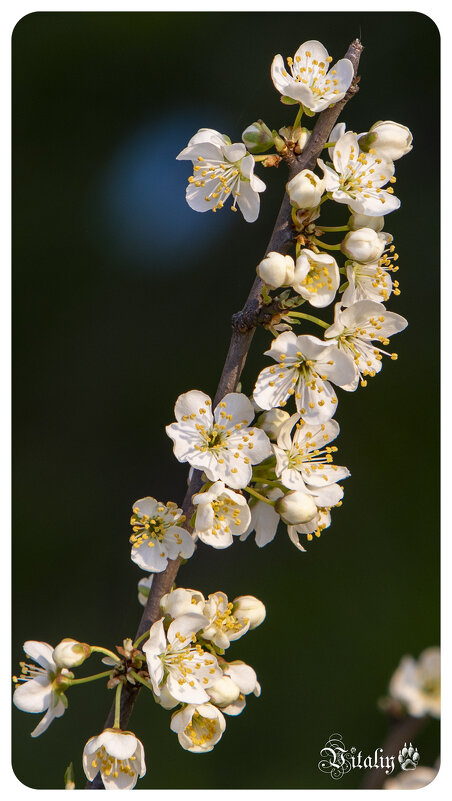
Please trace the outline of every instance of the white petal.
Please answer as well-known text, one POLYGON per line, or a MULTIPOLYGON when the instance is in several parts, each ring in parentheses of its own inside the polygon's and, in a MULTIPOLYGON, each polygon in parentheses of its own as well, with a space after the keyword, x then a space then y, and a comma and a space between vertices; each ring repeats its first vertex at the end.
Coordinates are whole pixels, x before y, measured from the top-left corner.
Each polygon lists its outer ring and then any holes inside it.
POLYGON ((255 222, 259 215, 260 203, 260 198, 258 192, 254 191, 249 181, 241 181, 240 186, 240 193, 237 199, 237 204, 245 220, 250 223, 255 222))
POLYGON ((22 683, 16 687, 13 697, 13 702, 16 707, 22 711, 32 713, 41 713, 49 707, 52 699, 52 690, 50 681, 48 676, 38 676, 38 677, 22 683))
POLYGON ((134 755, 137 748, 137 738, 131 734, 111 732, 103 732, 99 738, 108 754, 117 759, 125 760, 134 755))
POLYGON ((167 551, 165 545, 155 540, 144 541, 138 548, 132 545, 131 552, 131 560, 142 569, 148 572, 161 572, 166 568, 168 561, 167 551))
POLYGON ((31 732, 31 736, 35 738, 41 735, 50 725, 55 718, 59 718, 64 714, 65 710, 65 706, 61 700, 58 700, 57 705, 49 708, 44 716, 33 731, 31 732))
POLYGON ((54 648, 46 642, 34 641, 26 641, 23 646, 23 649, 30 658, 44 669, 54 671, 56 667, 53 658, 53 652, 54 648))
POLYGON ((246 425, 254 419, 255 413, 252 405, 247 396, 242 393, 228 393, 222 400, 219 405, 215 407, 214 415, 215 421, 220 423, 224 422, 227 428, 232 428, 237 424, 246 425), (227 415, 231 415, 233 419, 229 420, 225 419, 227 415), (225 407, 220 405, 225 403, 225 407))

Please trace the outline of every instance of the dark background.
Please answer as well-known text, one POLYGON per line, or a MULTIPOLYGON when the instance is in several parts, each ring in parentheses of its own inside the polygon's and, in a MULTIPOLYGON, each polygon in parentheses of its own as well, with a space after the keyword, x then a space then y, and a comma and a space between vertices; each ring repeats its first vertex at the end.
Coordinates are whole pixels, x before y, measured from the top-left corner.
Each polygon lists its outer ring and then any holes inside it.
MULTIPOLYGON (((318 770, 319 752, 332 732, 341 732, 346 743, 371 754, 382 743, 388 724, 376 705, 403 653, 415 654, 439 641, 438 534, 438 165, 439 34, 431 19, 413 13, 36 13, 22 18, 13 34, 14 174, 14 460, 13 673, 27 638, 57 643, 64 635, 111 647, 134 634, 141 612, 136 600, 136 581, 144 574, 129 560, 128 522, 132 501, 144 495, 180 501, 185 491, 186 467, 176 462, 163 426, 172 421, 176 396, 194 387, 214 394, 229 339, 231 313, 241 308, 278 210, 285 180, 284 164, 277 170, 257 170, 267 183, 258 222, 249 226, 238 213, 196 214, 185 204, 184 193, 190 165, 174 158, 199 127, 213 127, 239 142, 243 128, 260 116, 275 128, 293 121, 294 109, 282 106, 269 76, 274 54, 292 55, 303 40, 320 38, 336 61, 354 37, 362 37, 361 92, 346 108, 347 128, 363 132, 379 119, 393 119, 412 128, 415 149, 396 165, 402 209, 386 219, 400 255, 401 297, 391 297, 389 307, 409 318, 409 328, 390 343, 399 354, 398 362, 385 361, 382 374, 356 393, 341 393, 337 416, 341 429, 337 462, 351 468, 342 509, 335 510, 332 526, 301 555, 282 530, 269 546, 259 551, 252 538, 219 552, 202 545, 180 574, 179 583, 207 593, 222 589, 231 597, 253 593, 268 605, 266 624, 231 646, 227 656, 253 664, 263 687, 260 701, 251 696, 242 716, 228 719, 226 735, 212 753, 196 757, 182 750, 169 727, 170 715, 142 693, 130 724, 146 747, 148 773, 139 788, 353 788, 363 779, 356 770, 336 783, 318 770)), ((15 775, 34 788, 62 788, 64 769, 73 760, 78 788, 85 784, 80 759, 85 740, 100 731, 113 695, 100 683, 72 689, 67 714, 34 742, 28 735, 40 718, 13 710, 15 775)), ((267 364, 268 332, 257 333, 242 381, 249 394, 258 371, 267 364)), ((438 754, 438 723, 432 721, 416 742, 424 765, 432 765, 438 754)), ((334 208, 336 225, 347 220, 346 207, 334 208)), ((97 672, 95 657, 78 674, 97 672)))

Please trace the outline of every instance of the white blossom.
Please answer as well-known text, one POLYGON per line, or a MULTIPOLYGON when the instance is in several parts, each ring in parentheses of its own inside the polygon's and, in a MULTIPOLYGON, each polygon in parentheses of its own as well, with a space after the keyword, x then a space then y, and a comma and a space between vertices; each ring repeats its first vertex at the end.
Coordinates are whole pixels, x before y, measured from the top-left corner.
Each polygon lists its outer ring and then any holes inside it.
POLYGON ((413 137, 411 131, 404 125, 391 121, 380 121, 372 125, 368 133, 362 134, 359 138, 359 146, 366 151, 373 150, 379 156, 385 159, 394 161, 400 158, 412 150, 412 143, 413 137))
POLYGON ((317 508, 314 500, 310 494, 302 491, 291 491, 285 495, 276 502, 275 509, 285 523, 292 525, 306 523, 312 520, 317 513, 317 508))
POLYGON ((233 541, 233 535, 240 535, 245 531, 249 524, 251 516, 247 502, 244 496, 232 490, 227 489, 222 481, 217 481, 206 491, 193 496, 192 501, 196 509, 194 532, 202 542, 218 549, 229 547, 233 541))
POLYGON ((252 630, 262 624, 266 616, 266 610, 265 606, 260 600, 253 596, 248 595, 246 596, 240 596, 234 599, 233 606, 233 613, 237 620, 249 623, 249 630, 252 630))
POLYGON ((409 714, 415 717, 421 717, 425 715, 430 715, 436 718, 440 718, 441 704, 440 677, 441 662, 440 657, 440 649, 436 647, 431 647, 424 650, 417 660, 408 655, 403 657, 391 679, 389 689, 392 697, 402 702, 406 707, 409 714))
POLYGON ((372 228, 374 231, 379 232, 383 229, 385 221, 383 216, 378 216, 378 217, 361 214, 353 214, 349 217, 348 225, 351 230, 357 230, 361 228, 372 228))
POLYGON ((332 60, 324 46, 320 42, 311 40, 300 45, 293 58, 287 58, 290 73, 285 68, 282 55, 276 55, 273 60, 271 68, 271 77, 276 89, 284 96, 288 97, 302 104, 306 108, 314 112, 319 112, 343 98, 353 79, 353 65, 349 59, 340 59, 330 71, 328 66, 332 60))
POLYGON ((175 404, 175 415, 178 422, 167 426, 166 431, 173 440, 175 457, 181 462, 188 462, 194 467, 204 472, 210 481, 220 480, 233 489, 240 489, 246 487, 252 476, 252 465, 260 463, 271 454, 271 446, 265 431, 249 426, 254 416, 254 410, 248 398, 242 393, 228 393, 212 413, 210 397, 199 391, 193 390, 180 396, 175 404))
POLYGON ((207 624, 202 629, 200 634, 205 640, 209 640, 220 649, 224 649, 228 648, 231 642, 240 638, 249 630, 250 624, 249 619, 244 619, 242 615, 236 617, 233 610, 234 604, 228 601, 228 596, 224 593, 219 591, 209 595, 203 609, 203 614, 208 620, 207 624))
POLYGON ((325 190, 325 185, 324 180, 308 169, 303 169, 298 173, 287 183, 286 187, 291 203, 301 209, 314 209, 318 206, 325 190))
POLYGON ((319 425, 313 426, 307 423, 296 413, 282 426, 277 442, 273 447, 276 458, 276 475, 288 489, 309 492, 315 492, 317 496, 321 495, 325 488, 351 475, 347 468, 333 464, 333 453, 338 449, 329 445, 339 434, 339 424, 334 420, 329 420, 319 425), (290 435, 295 426, 295 432, 290 435))
POLYGON ((278 366, 264 368, 258 377, 254 391, 254 399, 264 410, 284 405, 293 394, 297 409, 305 421, 313 424, 318 424, 332 418, 337 408, 337 397, 330 382, 342 386, 349 384, 354 378, 354 369, 346 355, 334 346, 328 346, 316 337, 309 335, 296 336, 294 332, 284 332, 274 339, 270 349, 264 354, 271 356, 275 361, 279 362, 278 366))
POLYGON ((186 589, 179 587, 171 591, 163 596, 160 602, 160 607, 165 614, 175 619, 175 618, 188 613, 194 613, 201 614, 205 603, 205 598, 198 590, 186 589))
POLYGON ((290 415, 284 410, 278 408, 274 408, 261 414, 257 420, 257 425, 262 428, 271 440, 276 440, 278 436, 281 426, 289 419, 290 415))
MULTIPOLYGON (((254 531, 256 544, 259 548, 263 547, 273 540, 276 534, 280 518, 273 505, 257 499, 250 504, 251 516, 251 521, 249 527, 240 538, 243 542, 254 531)), ((282 490, 278 488, 273 488, 265 491, 264 497, 274 501, 283 496, 282 490)), ((263 493, 263 490, 259 487, 259 491, 263 493)))
POLYGON ((150 679, 156 696, 160 695, 163 686, 172 697, 184 703, 196 704, 210 701, 206 691, 222 674, 215 657, 203 650, 196 638, 196 633, 210 622, 205 616, 195 613, 182 615, 173 620, 166 634, 162 618, 154 623, 150 630, 150 635, 143 647, 147 662, 150 679))
POLYGON ((360 151, 357 135, 352 132, 347 132, 336 143, 333 153, 333 167, 328 166, 319 158, 318 165, 323 169, 326 191, 332 193, 332 199, 339 203, 346 203, 353 212, 371 216, 378 216, 385 215, 400 207, 400 200, 394 196, 392 187, 385 189, 381 188, 393 179, 394 165, 392 161, 383 159, 370 152, 364 153, 360 151))
POLYGON ((46 713, 31 734, 32 737, 37 737, 47 730, 53 720, 62 716, 67 706, 67 700, 63 692, 70 683, 70 678, 74 676, 67 669, 58 667, 53 658, 53 647, 47 643, 36 641, 25 641, 23 648, 27 656, 33 660, 36 664, 21 662, 21 676, 12 678, 17 685, 13 697, 13 702, 17 708, 24 712, 35 713, 46 713))
MULTIPOLYGON (((359 301, 364 300, 370 300, 376 302, 386 302, 393 291, 393 281, 388 271, 383 268, 381 259, 375 262, 363 264, 357 261, 353 261, 346 266, 346 273, 348 282, 348 286, 344 292, 341 301, 343 306, 350 306, 359 301)), ((394 282, 395 290, 399 294, 397 287, 397 282, 394 282)))
POLYGON ((322 308, 333 302, 340 283, 339 269, 336 260, 330 255, 326 253, 315 253, 305 247, 300 253, 296 262, 294 278, 292 284, 294 291, 309 302, 313 307, 322 308))
POLYGON ((229 138, 212 129, 202 128, 190 140, 186 148, 177 156, 177 160, 192 160, 194 173, 189 179, 189 184, 186 191, 186 200, 190 207, 196 211, 203 212, 210 210, 215 211, 222 208, 230 195, 234 198, 232 208, 235 212, 237 204, 247 222, 254 222, 258 217, 260 205, 259 193, 265 190, 266 186, 261 179, 254 175, 254 157, 248 153, 243 143, 232 144, 229 138))
POLYGON ((187 559, 193 554, 195 546, 192 536, 180 525, 186 520, 181 511, 174 502, 169 502, 165 505, 152 497, 148 497, 137 500, 133 505, 133 513, 130 521, 133 531, 129 541, 132 543, 131 560, 144 570, 151 572, 162 572, 166 567, 169 559, 176 559, 179 555, 187 559))
MULTIPOLYGON (((233 662, 227 663, 223 663, 224 679, 232 682, 236 689, 235 697, 227 703, 219 704, 223 713, 232 716, 237 716, 242 712, 246 704, 246 700, 245 696, 252 693, 258 698, 261 693, 261 688, 255 672, 253 668, 240 660, 234 660, 233 662)), ((208 693, 213 694, 219 685, 214 685, 208 693)), ((232 686, 230 688, 232 695, 232 686)))
POLYGON ((105 729, 100 735, 90 738, 85 746, 83 754, 83 768, 89 781, 93 781, 99 771, 106 790, 130 790, 134 788, 138 779, 145 775, 146 769, 144 749, 140 740, 131 731, 122 731, 118 729, 105 729))
POLYGON ((388 244, 392 243, 392 236, 384 232, 376 232, 371 228, 364 227, 349 232, 341 243, 341 251, 350 259, 363 263, 373 262, 379 260, 388 244))
POLYGON ((148 576, 140 579, 137 586, 138 594, 138 601, 142 606, 146 606, 147 601, 151 587, 152 587, 153 579, 155 574, 151 574, 148 576))
POLYGON ((226 727, 226 722, 222 712, 209 702, 201 705, 189 704, 172 716, 170 727, 172 731, 177 732, 179 743, 184 749, 194 753, 206 753, 212 750, 221 737, 226 727))
POLYGON ((396 359, 398 354, 390 354, 373 344, 374 339, 384 345, 388 345, 390 336, 403 330, 408 324, 405 318, 393 312, 388 312, 382 304, 366 300, 362 300, 342 310, 341 304, 336 304, 334 324, 325 331, 325 337, 328 341, 334 338, 340 351, 346 356, 353 367, 354 375, 350 383, 341 387, 348 391, 355 391, 361 378, 361 385, 366 386, 366 376, 373 376, 381 370, 382 364, 382 354, 391 355, 391 359, 396 359))
POLYGON ((262 280, 269 288, 274 289, 279 287, 291 285, 294 277, 294 273, 295 265, 292 257, 288 255, 285 256, 279 252, 270 251, 259 264, 257 268, 257 273, 262 280))
POLYGON ((52 658, 57 667, 69 669, 80 665, 91 655, 91 649, 89 645, 69 638, 65 638, 56 646, 53 652, 52 658))

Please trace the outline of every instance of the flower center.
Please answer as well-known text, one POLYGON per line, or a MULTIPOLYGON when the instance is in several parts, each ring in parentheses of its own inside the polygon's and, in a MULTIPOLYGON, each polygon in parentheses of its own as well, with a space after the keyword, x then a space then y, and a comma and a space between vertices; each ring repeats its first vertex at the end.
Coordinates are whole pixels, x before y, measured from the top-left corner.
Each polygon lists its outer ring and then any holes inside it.
POLYGON ((234 198, 234 202, 231 208, 236 212, 236 200, 240 195, 240 181, 250 181, 242 175, 240 167, 242 159, 236 162, 222 161, 217 160, 205 161, 203 157, 199 156, 197 161, 202 163, 193 165, 194 174, 188 178, 189 183, 197 187, 205 187, 207 182, 215 181, 213 185, 209 183, 210 192, 205 197, 206 202, 214 201, 211 210, 215 212, 223 207, 225 201, 230 193, 234 198))
POLYGON ((195 746, 202 746, 211 741, 216 732, 216 719, 211 719, 203 717, 195 711, 191 721, 185 729, 184 732, 186 736, 190 739, 195 746))
POLYGON ((233 604, 229 602, 224 612, 218 611, 213 623, 219 630, 225 631, 240 631, 246 623, 246 619, 242 622, 237 620, 237 618, 232 614, 233 604))
POLYGON ((127 759, 118 759, 112 756, 105 750, 104 746, 101 746, 101 748, 97 750, 95 757, 91 763, 93 768, 99 767, 99 769, 103 775, 108 776, 113 775, 114 778, 118 778, 119 773, 124 773, 134 777, 133 764, 137 757, 134 755, 127 759))

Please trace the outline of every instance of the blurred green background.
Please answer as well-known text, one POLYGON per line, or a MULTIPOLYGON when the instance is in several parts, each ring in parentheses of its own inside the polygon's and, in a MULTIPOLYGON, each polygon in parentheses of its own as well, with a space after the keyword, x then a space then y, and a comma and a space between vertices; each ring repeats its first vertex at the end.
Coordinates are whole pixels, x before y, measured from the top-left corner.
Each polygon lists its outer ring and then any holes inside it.
MULTIPOLYGON (((14 171, 14 456, 13 673, 27 638, 57 643, 64 635, 111 647, 134 633, 142 610, 136 599, 136 581, 144 574, 129 560, 128 522, 132 501, 144 495, 180 501, 185 493, 186 467, 176 462, 163 426, 172 421, 176 396, 194 387, 214 394, 229 340, 231 313, 241 308, 265 248, 282 195, 286 170, 257 170, 267 183, 258 222, 249 226, 238 213, 196 214, 185 205, 184 192, 190 166, 174 159, 198 127, 213 127, 239 142, 243 128, 260 116, 273 127, 291 123, 295 112, 281 104, 269 76, 274 54, 291 55, 302 41, 319 38, 336 60, 354 37, 362 37, 361 92, 346 108, 347 127, 362 132, 379 119, 394 119, 413 130, 415 150, 396 164, 402 210, 386 219, 400 255, 401 297, 391 297, 390 308, 409 318, 409 328, 390 344, 400 354, 397 364, 386 359, 382 374, 357 393, 341 393, 337 417, 341 426, 337 463, 350 467, 342 509, 335 510, 332 526, 301 555, 282 529, 272 544, 259 551, 251 538, 222 552, 203 545, 179 575, 179 583, 207 593, 222 589, 231 597, 252 593, 266 602, 268 614, 265 624, 231 646, 227 656, 253 664, 263 687, 260 701, 251 696, 242 716, 228 719, 227 733, 213 752, 199 757, 183 751, 169 728, 170 715, 142 693, 130 724, 146 747, 148 771, 139 788, 355 788, 363 778, 356 770, 337 783, 318 770, 319 752, 332 732, 341 732, 347 745, 373 753, 385 736, 388 723, 376 707, 401 656, 439 643, 438 434, 438 168, 439 34, 431 19, 416 13, 34 13, 20 20, 13 34, 14 171)), ((62 788, 64 769, 73 760, 78 788, 85 784, 80 759, 85 740, 101 730, 112 697, 103 684, 72 689, 67 714, 34 742, 28 735, 40 718, 13 710, 15 774, 33 788, 62 788)), ((270 335, 259 330, 243 376, 243 391, 251 392, 257 372, 270 362, 262 356, 270 335)), ((439 752, 439 725, 432 721, 417 742, 423 765, 432 765, 439 752)), ((346 207, 334 208, 336 225, 347 219, 346 207)), ((79 669, 79 676, 96 670, 92 665, 79 669)))

